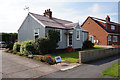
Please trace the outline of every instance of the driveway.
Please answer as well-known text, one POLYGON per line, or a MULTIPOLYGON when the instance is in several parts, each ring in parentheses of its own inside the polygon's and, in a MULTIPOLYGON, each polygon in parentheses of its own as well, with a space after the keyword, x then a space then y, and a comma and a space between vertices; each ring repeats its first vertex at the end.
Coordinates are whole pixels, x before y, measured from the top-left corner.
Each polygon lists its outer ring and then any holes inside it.
POLYGON ((64 71, 59 71, 43 76, 39 78, 74 78, 72 79, 77 78, 100 78, 101 76, 102 71, 109 67, 113 64, 117 62, 118 61, 118 57, 120 58, 120 56, 115 56, 114 57, 106 58, 108 59, 101 60, 94 62, 83 64, 77 67, 70 70, 64 71))
POLYGON ((2 51, 1 49, 0 52, 0 56, 2 53, 2 78, 36 78, 41 76, 46 75, 53 72, 57 71, 58 70, 53 67, 49 65, 41 63, 41 62, 30 59, 23 57, 7 53, 3 52, 2 51))

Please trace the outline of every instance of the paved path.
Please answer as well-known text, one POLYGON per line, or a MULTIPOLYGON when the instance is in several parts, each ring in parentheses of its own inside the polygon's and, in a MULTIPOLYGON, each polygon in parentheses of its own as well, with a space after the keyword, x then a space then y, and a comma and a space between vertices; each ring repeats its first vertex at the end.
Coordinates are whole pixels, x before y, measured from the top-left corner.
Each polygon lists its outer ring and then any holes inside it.
POLYGON ((109 67, 113 64, 117 62, 118 60, 118 56, 113 56, 115 57, 112 57, 102 60, 95 62, 84 64, 81 65, 77 67, 70 70, 64 71, 59 71, 40 77, 43 78, 100 78, 102 71, 109 67))
POLYGON ((26 58, 19 56, 3 52, 2 53, 0 49, 0 54, 2 54, 2 77, 5 78, 34 78, 42 76, 50 73, 53 72, 57 71, 58 70, 49 65, 41 63, 42 62, 35 61, 31 59, 26 58))

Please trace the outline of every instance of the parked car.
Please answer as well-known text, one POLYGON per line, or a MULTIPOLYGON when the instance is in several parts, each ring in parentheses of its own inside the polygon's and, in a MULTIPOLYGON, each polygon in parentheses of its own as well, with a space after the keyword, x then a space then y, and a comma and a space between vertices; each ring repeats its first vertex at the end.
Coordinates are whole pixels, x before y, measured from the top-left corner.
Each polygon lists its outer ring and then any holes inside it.
POLYGON ((0 48, 6 48, 7 46, 7 45, 4 41, 0 41, 0 48))

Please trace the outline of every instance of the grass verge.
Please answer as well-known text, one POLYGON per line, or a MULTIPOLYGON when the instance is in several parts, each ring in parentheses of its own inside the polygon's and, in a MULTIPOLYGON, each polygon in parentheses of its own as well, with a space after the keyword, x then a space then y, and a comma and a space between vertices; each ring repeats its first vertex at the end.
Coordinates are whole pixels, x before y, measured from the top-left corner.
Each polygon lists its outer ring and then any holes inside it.
POLYGON ((110 67, 103 71, 102 74, 104 76, 111 76, 117 78, 119 78, 120 80, 120 61, 114 64, 110 67))

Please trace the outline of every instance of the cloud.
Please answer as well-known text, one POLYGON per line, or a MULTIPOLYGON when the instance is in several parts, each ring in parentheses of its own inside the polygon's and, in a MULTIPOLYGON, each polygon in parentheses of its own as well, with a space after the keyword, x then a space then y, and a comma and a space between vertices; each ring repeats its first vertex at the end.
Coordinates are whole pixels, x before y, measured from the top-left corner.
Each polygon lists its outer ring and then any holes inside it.
POLYGON ((101 9, 99 4, 94 4, 90 9, 89 7, 89 12, 90 10, 93 14, 97 14, 101 12, 101 9))
MULTIPOLYGON (((46 0, 45 1, 37 0, 33 1, 35 0, 1 0, 0 3, 0 11, 1 9, 0 15, 0 19, 1 17, 0 21, 2 28, 1 27, 0 32, 17 32, 17 31, 25 18, 26 17, 28 12, 26 11, 24 11, 25 5, 30 7, 30 11, 36 13, 40 14, 42 15, 45 9, 51 8, 50 9, 52 10, 53 14, 54 17, 62 19, 69 20, 74 22, 78 22, 83 23, 85 19, 89 16, 98 17, 98 18, 102 18, 104 19, 108 13, 109 13, 110 16, 112 16, 112 20, 117 21, 113 16, 117 15, 117 13, 116 12, 110 13, 110 12, 105 12, 107 11, 103 9, 104 7, 105 6, 100 6, 102 5, 96 3, 92 5, 92 3, 90 7, 86 7, 80 6, 82 5, 77 5, 70 7, 72 5, 69 5, 74 3, 68 2, 61 0, 58 1, 58 0, 46 2, 46 0), (83 7, 84 8, 81 8, 79 7, 83 7), (78 8, 75 8, 76 7, 78 8)), ((79 3, 79 2, 80 1, 76 2, 79 3)))

